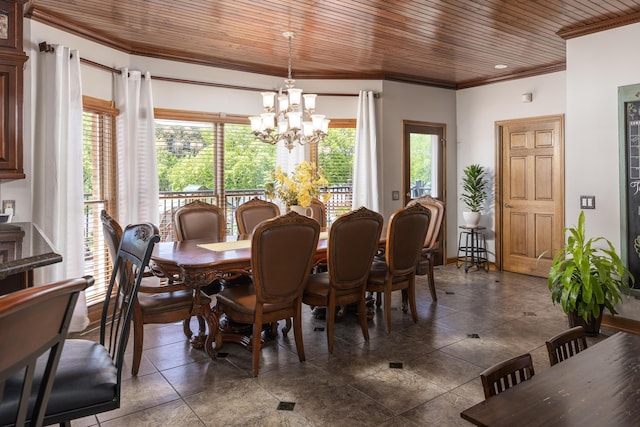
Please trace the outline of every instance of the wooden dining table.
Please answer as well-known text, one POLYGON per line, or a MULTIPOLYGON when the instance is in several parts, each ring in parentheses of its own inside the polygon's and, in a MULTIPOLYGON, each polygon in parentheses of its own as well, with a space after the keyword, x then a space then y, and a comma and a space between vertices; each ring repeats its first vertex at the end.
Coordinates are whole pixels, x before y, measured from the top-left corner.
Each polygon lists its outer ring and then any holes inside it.
MULTIPOLYGON (((212 359, 223 342, 234 342, 249 347, 249 339, 244 333, 237 333, 230 329, 220 328, 220 320, 216 312, 205 304, 204 307, 200 302, 201 294, 200 289, 217 279, 224 279, 242 274, 250 274, 251 260, 251 235, 226 236, 224 241, 214 242, 207 240, 188 240, 177 242, 160 242, 155 246, 151 257, 150 264, 153 270, 160 275, 178 280, 194 289, 194 301, 191 315, 203 317, 207 324, 208 333, 200 333, 192 338, 192 345, 196 348, 203 348, 212 359)), ((323 231, 320 236, 316 252, 316 262, 326 258, 327 240, 327 232, 323 231)))
POLYGON ((640 425, 640 336, 625 332, 619 332, 578 354, 533 376, 530 380, 521 383, 497 395, 487 399, 461 412, 462 418, 478 426, 540 426, 619 427, 640 425))

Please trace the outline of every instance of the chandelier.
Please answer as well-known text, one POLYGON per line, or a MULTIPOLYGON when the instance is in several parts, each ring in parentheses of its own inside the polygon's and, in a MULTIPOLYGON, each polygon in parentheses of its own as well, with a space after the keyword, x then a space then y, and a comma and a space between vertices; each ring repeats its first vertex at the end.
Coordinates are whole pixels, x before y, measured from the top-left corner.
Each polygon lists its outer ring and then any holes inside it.
POLYGON ((290 150, 297 144, 313 144, 323 141, 327 134, 329 122, 325 115, 315 114, 315 108, 316 94, 303 94, 302 89, 294 88, 295 80, 292 79, 291 64, 291 40, 295 36, 295 32, 284 32, 283 36, 288 39, 288 76, 285 80, 286 94, 283 94, 283 88, 278 92, 261 92, 264 111, 260 116, 253 116, 249 117, 253 134, 262 142, 273 144, 281 142, 290 150), (277 110, 275 107, 277 94, 277 110))

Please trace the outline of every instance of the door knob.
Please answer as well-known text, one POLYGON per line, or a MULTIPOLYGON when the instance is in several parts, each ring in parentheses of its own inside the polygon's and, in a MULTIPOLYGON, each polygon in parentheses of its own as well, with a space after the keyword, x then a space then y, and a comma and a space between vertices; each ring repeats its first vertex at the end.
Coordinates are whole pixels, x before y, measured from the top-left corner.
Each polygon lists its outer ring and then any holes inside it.
POLYGON ((509 208, 513 207, 508 203, 505 203, 504 206, 505 208, 509 208))

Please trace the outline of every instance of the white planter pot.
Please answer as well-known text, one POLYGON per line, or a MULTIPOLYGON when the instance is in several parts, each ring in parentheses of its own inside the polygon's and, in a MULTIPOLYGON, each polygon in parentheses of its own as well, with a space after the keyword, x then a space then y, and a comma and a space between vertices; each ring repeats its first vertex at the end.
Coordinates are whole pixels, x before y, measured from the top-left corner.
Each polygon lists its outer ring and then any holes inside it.
POLYGON ((463 218, 465 222, 465 225, 469 227, 474 227, 478 226, 481 217, 481 213, 479 212, 463 212, 463 218))
POLYGON ((295 212, 303 216, 312 217, 313 213, 312 209, 309 207, 305 207, 307 208, 297 205, 293 205, 289 206, 290 210, 295 212))

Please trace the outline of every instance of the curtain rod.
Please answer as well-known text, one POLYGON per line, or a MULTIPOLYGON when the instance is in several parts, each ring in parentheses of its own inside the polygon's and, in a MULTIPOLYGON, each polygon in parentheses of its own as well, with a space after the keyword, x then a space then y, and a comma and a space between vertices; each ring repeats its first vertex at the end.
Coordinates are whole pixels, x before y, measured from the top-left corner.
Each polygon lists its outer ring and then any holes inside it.
MULTIPOLYGON (((150 79, 154 80, 188 84, 239 90, 260 92, 274 90, 272 89, 264 89, 249 87, 216 83, 166 77, 152 75, 150 79)), ((87 65, 107 71, 119 74, 121 74, 121 70, 80 57, 80 62, 87 65)), ((54 50, 53 46, 44 41, 38 44, 40 52, 53 52, 54 50)), ((358 94, 340 93, 318 93, 319 96, 332 96, 337 97, 341 96, 348 97, 359 96, 358 94)), ((378 95, 376 92, 375 96, 377 99, 378 95)))

